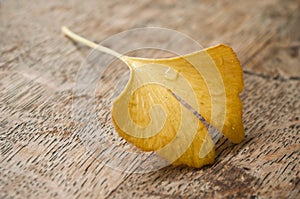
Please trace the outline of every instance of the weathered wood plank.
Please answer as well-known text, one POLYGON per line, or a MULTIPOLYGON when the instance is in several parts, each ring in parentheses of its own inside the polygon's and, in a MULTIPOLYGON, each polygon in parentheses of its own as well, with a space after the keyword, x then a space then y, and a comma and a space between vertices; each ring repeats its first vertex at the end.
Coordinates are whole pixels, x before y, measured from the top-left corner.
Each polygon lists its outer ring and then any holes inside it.
MULTIPOLYGON (((282 2, 278 0, 254 1, 249 2, 230 0, 219 2, 204 1, 200 3, 193 1, 142 1, 129 3, 121 1, 87 1, 71 0, 66 2, 56 1, 47 2, 37 1, 0 1, 0 8, 0 198, 87 198, 109 198, 141 197, 162 198, 166 197, 197 198, 249 197, 259 196, 269 198, 297 198, 300 194, 300 125, 299 121, 300 111, 300 57, 299 53, 300 35, 298 30, 300 24, 299 1, 293 0, 282 2), (79 45, 74 45, 60 34, 60 25, 68 25, 77 32, 98 42, 113 34, 131 28, 149 26, 158 26, 171 28, 190 35, 206 47, 220 42, 232 45, 237 52, 245 71, 245 90, 242 95, 244 106, 244 120, 246 131, 246 138, 241 144, 235 145, 223 138, 217 144, 217 159, 214 165, 197 170, 183 167, 169 167, 147 174, 137 174, 123 173, 106 166, 104 161, 98 156, 106 149, 97 148, 97 136, 94 142, 84 143, 82 139, 82 130, 85 124, 74 120, 72 113, 72 98, 88 100, 90 96, 73 96, 72 90, 76 81, 77 73, 89 50, 79 45)), ((109 86, 98 88, 96 103, 101 104, 101 96, 109 93, 109 86)), ((116 138, 115 142, 127 146, 121 139, 116 138)), ((82 118, 89 116, 90 112, 82 113, 82 118)), ((95 127, 91 132, 91 137, 95 135, 95 127)), ((104 128, 108 134, 110 125, 104 128)), ((109 111, 100 113, 109 116, 109 111)))

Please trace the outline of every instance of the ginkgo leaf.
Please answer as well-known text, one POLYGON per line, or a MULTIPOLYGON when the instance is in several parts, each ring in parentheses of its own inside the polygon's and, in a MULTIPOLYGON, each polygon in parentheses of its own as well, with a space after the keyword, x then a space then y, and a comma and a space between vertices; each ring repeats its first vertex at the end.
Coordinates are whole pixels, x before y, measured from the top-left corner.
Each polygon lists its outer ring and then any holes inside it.
POLYGON ((234 51, 228 46, 220 45, 179 57, 159 59, 151 59, 123 56, 112 50, 98 45, 76 35, 64 27, 63 31, 66 35, 91 47, 118 57, 127 64, 130 70, 130 78, 123 92, 115 99, 112 109, 112 118, 115 128, 119 135, 142 150, 147 151, 154 151, 174 165, 186 165, 198 168, 214 162, 215 155, 214 144, 204 124, 195 116, 193 112, 182 105, 175 96, 176 95, 195 110, 211 125, 218 129, 233 143, 240 143, 244 136, 244 130, 242 120, 242 104, 238 94, 243 90, 242 70, 234 51))

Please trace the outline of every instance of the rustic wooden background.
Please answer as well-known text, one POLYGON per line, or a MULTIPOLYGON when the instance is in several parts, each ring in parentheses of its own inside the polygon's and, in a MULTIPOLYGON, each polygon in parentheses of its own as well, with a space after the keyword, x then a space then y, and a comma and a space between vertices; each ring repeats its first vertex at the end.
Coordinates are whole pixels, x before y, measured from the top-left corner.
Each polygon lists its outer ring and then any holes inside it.
POLYGON ((90 1, 70 0, 36 1, 0 0, 0 198, 165 198, 233 198, 300 198, 300 30, 300 2, 296 0, 264 0, 242 1, 236 0, 212 1, 206 0, 199 2, 190 0, 184 1, 161 0, 129 1, 90 1), (144 174, 123 173, 108 167, 87 150, 78 137, 81 126, 72 120, 72 91, 80 65, 85 60, 90 49, 74 44, 62 36, 60 29, 61 25, 66 25, 76 32, 95 41, 100 41, 120 31, 138 27, 156 26, 174 29, 189 35, 206 47, 219 43, 225 43, 231 45, 237 53, 244 69, 245 87, 242 97, 244 108, 244 119, 246 138, 242 143, 235 145, 223 138, 216 145, 217 156, 215 164, 198 170, 184 167, 167 167, 158 171, 144 174))

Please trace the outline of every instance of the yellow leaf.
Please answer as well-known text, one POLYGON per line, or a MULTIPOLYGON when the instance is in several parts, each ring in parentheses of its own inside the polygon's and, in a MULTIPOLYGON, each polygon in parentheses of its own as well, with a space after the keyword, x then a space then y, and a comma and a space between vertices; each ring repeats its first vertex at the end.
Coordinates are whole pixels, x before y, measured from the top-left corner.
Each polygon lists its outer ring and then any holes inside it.
POLYGON ((235 143, 239 143, 244 138, 244 130, 242 120, 242 104, 238 94, 243 90, 242 70, 236 55, 229 46, 220 45, 183 56, 164 59, 151 59, 123 56, 111 50, 88 41, 63 28, 63 32, 70 37, 91 47, 114 55, 123 60, 129 67, 131 72, 129 81, 124 90, 114 102, 112 109, 112 117, 115 128, 119 135, 142 150, 147 151, 154 151, 174 165, 186 165, 198 168, 214 162, 215 155, 214 144, 204 124, 195 116, 193 112, 182 105, 174 95, 176 95, 204 117, 207 122, 219 130, 230 140, 235 143))

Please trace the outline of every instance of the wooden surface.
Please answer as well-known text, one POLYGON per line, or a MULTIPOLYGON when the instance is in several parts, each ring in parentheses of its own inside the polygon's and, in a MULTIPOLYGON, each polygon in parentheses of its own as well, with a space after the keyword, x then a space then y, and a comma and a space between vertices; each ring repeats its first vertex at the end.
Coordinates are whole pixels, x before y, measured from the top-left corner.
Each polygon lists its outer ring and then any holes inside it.
POLYGON ((77 0, 59 1, 34 1, 0 0, 0 7, 0 198, 165 198, 257 198, 300 198, 300 192, 300 33, 300 2, 296 0, 235 1, 231 0, 214 2, 210 1, 183 1, 177 2, 169 0, 161 1, 81 1, 77 0), (246 139, 241 143, 235 146, 223 137, 216 145, 217 158, 214 165, 197 170, 184 167, 167 167, 155 172, 140 174, 123 173, 105 166, 104 162, 97 159, 97 153, 90 153, 78 137, 83 126, 72 119, 72 89, 75 83, 78 69, 90 50, 74 44, 62 36, 59 29, 63 25, 67 25, 76 32, 95 41, 100 41, 116 33, 131 28, 153 26, 171 28, 189 35, 205 47, 219 43, 230 44, 238 54, 244 70, 245 88, 242 94, 246 139))

